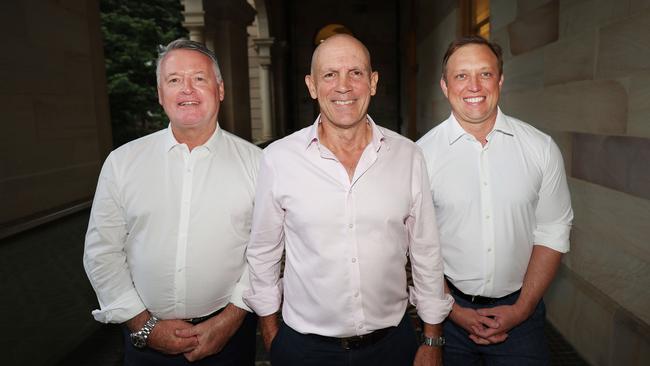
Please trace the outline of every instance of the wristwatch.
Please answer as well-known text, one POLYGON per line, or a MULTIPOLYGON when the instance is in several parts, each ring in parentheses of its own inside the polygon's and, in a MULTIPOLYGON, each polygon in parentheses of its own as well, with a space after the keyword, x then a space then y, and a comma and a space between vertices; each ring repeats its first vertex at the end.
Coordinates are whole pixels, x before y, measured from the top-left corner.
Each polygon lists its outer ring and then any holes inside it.
POLYGON ((432 338, 424 335, 422 337, 422 344, 425 345, 433 347, 441 347, 445 345, 445 340, 444 336, 440 336, 432 338))
POLYGON ((142 328, 138 331, 131 333, 130 336, 131 341, 134 347, 141 349, 147 345, 147 341, 148 337, 159 320, 159 319, 152 315, 147 321, 142 328))

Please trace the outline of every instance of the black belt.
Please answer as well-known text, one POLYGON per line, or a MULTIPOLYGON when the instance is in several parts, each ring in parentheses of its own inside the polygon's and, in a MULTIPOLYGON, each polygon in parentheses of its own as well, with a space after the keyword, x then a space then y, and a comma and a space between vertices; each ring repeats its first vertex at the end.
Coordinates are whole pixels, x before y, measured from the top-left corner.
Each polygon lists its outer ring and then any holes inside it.
POLYGON ((203 322, 217 315, 222 312, 225 308, 226 307, 224 307, 210 314, 204 316, 186 319, 184 320, 187 322, 191 323, 195 325, 203 322))
POLYGON ((324 336, 313 334, 306 334, 310 337, 322 341, 339 345, 346 350, 358 349, 373 345, 380 341, 383 338, 392 330, 397 327, 389 327, 374 331, 368 334, 364 335, 340 338, 324 336))
POLYGON ((474 304, 481 305, 489 305, 514 295, 518 295, 522 290, 518 290, 510 294, 497 298, 493 298, 476 295, 469 295, 464 293, 457 288, 447 279, 447 285, 449 289, 452 294, 458 297, 474 304))

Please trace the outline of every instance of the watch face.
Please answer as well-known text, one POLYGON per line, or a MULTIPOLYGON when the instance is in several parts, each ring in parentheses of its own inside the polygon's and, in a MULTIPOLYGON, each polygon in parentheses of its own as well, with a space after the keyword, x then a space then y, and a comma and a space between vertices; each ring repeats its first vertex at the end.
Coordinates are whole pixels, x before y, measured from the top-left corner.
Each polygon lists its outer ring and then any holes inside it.
POLYGON ((130 334, 131 341, 134 347, 139 348, 144 348, 146 345, 146 340, 142 335, 140 332, 138 332, 130 334))

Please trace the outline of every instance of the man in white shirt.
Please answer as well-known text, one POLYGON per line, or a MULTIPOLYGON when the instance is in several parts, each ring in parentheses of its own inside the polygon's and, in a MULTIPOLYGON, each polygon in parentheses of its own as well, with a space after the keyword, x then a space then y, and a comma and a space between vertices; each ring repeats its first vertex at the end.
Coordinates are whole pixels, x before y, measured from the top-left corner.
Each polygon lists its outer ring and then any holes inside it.
POLYGON ((451 43, 443 59, 443 73, 440 84, 451 106, 452 115, 418 141, 427 161, 433 199, 437 215, 448 290, 456 300, 444 328, 447 340, 444 353, 445 365, 495 364, 504 365, 545 365, 550 362, 543 331, 545 314, 542 297, 556 273, 563 253, 569 251, 569 233, 573 216, 563 163, 559 149, 549 136, 523 122, 503 114, 497 106, 503 81, 501 48, 477 36, 460 38, 451 43))
POLYGON ((318 100, 321 113, 313 125, 270 145, 264 152, 260 166, 250 244, 247 253, 251 273, 251 290, 244 295, 245 302, 259 315, 265 347, 270 348, 272 365, 379 366, 421 365, 440 365, 441 324, 451 307, 451 297, 445 294, 437 231, 424 159, 416 145, 398 134, 376 125, 366 113, 369 103, 376 90, 379 75, 371 70, 369 53, 363 44, 349 35, 337 35, 327 39, 317 47, 312 58, 311 73, 305 79, 311 97, 318 100), (408 255, 411 260, 414 287, 410 289, 410 298, 424 324, 425 345, 419 346, 409 318, 405 313, 409 299, 405 267, 408 255), (282 251, 286 250, 284 278, 279 280, 282 251), (277 315, 284 297, 282 312, 284 324, 280 327, 277 315))
POLYGON ((170 121, 168 128, 123 145, 110 154, 103 166, 93 204, 85 245, 84 266, 98 297, 100 308, 92 313, 99 322, 125 323, 125 365, 183 365, 198 360, 191 364, 230 365, 254 365, 256 319, 242 300, 242 293, 249 286, 245 250, 249 236, 258 163, 261 152, 257 147, 221 129, 216 121, 220 104, 224 97, 224 87, 215 55, 202 44, 182 39, 172 42, 163 49, 157 62, 158 97, 170 121))

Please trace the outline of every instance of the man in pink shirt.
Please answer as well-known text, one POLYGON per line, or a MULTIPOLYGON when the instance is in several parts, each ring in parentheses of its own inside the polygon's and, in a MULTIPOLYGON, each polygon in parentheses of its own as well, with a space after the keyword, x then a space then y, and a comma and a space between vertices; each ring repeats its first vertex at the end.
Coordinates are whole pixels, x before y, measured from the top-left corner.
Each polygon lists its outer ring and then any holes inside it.
POLYGON ((377 126, 367 114, 370 99, 376 92, 378 73, 371 70, 369 52, 362 43, 349 35, 337 35, 329 38, 317 47, 312 58, 311 71, 305 78, 311 97, 318 100, 321 113, 314 124, 270 145, 264 152, 259 171, 251 237, 247 252, 252 287, 244 296, 244 301, 259 315, 263 338, 274 365, 437 365, 441 363, 442 330, 440 325, 449 312, 453 300, 444 292, 443 273, 434 211, 425 164, 420 150, 409 140, 387 129, 377 126), (409 319, 405 312, 410 298, 423 322, 424 344, 419 346, 409 319), (411 261, 414 287, 407 289, 405 265, 409 256, 411 261), (283 249, 286 253, 284 277, 279 279, 283 249), (280 325, 277 314, 281 305, 284 324, 280 325))

